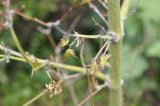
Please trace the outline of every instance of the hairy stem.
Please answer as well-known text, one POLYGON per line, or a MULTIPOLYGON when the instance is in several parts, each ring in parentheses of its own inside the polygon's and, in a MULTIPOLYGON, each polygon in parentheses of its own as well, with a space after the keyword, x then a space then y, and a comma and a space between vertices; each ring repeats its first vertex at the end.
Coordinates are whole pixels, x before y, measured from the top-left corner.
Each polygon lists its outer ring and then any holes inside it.
POLYGON ((120 0, 108 0, 108 18, 109 26, 109 30, 117 34, 121 39, 118 43, 112 43, 111 47, 110 48, 110 53, 112 56, 111 60, 112 68, 110 70, 111 82, 111 86, 109 96, 109 106, 122 106, 122 90, 120 80, 121 82, 121 72, 120 68, 121 64, 120 57, 121 48, 122 40, 123 33, 122 32, 120 16, 120 0))

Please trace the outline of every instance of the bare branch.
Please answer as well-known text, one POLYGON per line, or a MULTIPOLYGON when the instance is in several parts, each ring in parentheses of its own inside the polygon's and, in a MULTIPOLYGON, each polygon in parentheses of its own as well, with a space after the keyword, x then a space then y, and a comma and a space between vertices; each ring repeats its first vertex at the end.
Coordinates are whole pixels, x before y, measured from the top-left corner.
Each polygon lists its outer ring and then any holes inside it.
POLYGON ((103 0, 98 0, 99 3, 107 10, 108 10, 108 8, 105 2, 107 1, 103 0))
POLYGON ((105 21, 104 22, 108 27, 108 22, 107 21, 98 9, 93 3, 89 3, 89 7, 95 11, 95 13, 99 14, 97 15, 103 20, 101 21, 105 21))
POLYGON ((90 95, 87 97, 76 106, 81 106, 89 100, 92 96, 97 94, 99 92, 108 85, 104 84, 98 87, 100 88, 93 92, 93 95, 90 95))
POLYGON ((50 90, 46 89, 45 90, 33 98, 23 105, 24 106, 29 106, 31 104, 44 95, 50 90))

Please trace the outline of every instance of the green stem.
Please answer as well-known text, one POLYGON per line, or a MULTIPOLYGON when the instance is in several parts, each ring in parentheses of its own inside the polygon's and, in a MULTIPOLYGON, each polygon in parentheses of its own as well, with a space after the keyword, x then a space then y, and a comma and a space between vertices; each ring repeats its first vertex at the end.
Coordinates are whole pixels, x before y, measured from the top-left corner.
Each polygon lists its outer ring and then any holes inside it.
POLYGON ((105 43, 100 49, 94 59, 96 60, 102 51, 106 46, 107 46, 108 42, 107 40, 105 43))
MULTIPOLYGON (((22 62, 26 62, 26 60, 22 58, 14 56, 10 56, 9 58, 13 60, 14 60, 22 62)), ((0 57, 5 58, 7 56, 5 55, 0 54, 0 57)))
MULTIPOLYGON (((69 71, 72 71, 82 73, 86 73, 86 69, 81 67, 71 65, 61 64, 62 63, 49 62, 49 65, 54 67, 55 68, 61 68, 65 69, 69 71)), ((96 77, 104 81, 106 80, 106 76, 102 73, 98 71, 98 72, 95 73, 96 77)), ((10 60, 11 59, 18 61, 25 62, 27 61, 22 57, 10 56, 10 60)), ((46 60, 41 59, 37 58, 36 59, 38 62, 39 63, 43 65, 46 63, 46 60)), ((0 57, 4 58, 7 56, 5 55, 1 55, 0 53, 0 57)))
POLYGON ((14 42, 17 48, 21 54, 24 58, 24 60, 25 58, 27 62, 30 63, 30 61, 26 55, 24 51, 19 42, 15 32, 13 28, 10 28, 10 32, 14 42))
POLYGON ((121 17, 122 22, 123 21, 128 17, 126 17, 128 13, 129 4, 131 0, 124 0, 123 3, 122 7, 121 8, 121 15, 120 13, 121 17))
POLYGON ((122 41, 122 34, 123 34, 122 32, 120 16, 120 0, 108 0, 108 17, 109 27, 109 31, 114 32, 118 35, 121 39, 118 43, 113 43, 110 48, 110 53, 112 56, 111 60, 112 68, 110 70, 111 86, 109 96, 109 106, 122 106, 122 90, 120 80, 121 82, 121 72, 120 68, 121 64, 120 57, 121 47, 122 41))

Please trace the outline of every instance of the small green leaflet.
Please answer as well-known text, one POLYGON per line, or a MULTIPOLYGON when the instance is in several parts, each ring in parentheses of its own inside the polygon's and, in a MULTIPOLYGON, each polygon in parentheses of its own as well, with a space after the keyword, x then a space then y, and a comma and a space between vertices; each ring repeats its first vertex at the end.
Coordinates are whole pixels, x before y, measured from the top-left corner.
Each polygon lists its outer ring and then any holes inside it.
POLYGON ((61 45, 62 47, 66 46, 69 42, 69 39, 61 39, 61 45))
POLYGON ((75 58, 77 58, 77 57, 73 49, 67 49, 64 55, 64 59, 66 60, 69 56, 71 56, 75 58))
POLYGON ((31 77, 33 76, 34 72, 36 72, 39 68, 40 65, 35 57, 33 56, 31 60, 30 61, 30 65, 32 66, 32 70, 31 77))
POLYGON ((105 54, 107 55, 102 55, 100 58, 100 65, 103 70, 105 67, 107 67, 111 68, 111 64, 109 63, 109 59, 111 56, 111 54, 105 54))

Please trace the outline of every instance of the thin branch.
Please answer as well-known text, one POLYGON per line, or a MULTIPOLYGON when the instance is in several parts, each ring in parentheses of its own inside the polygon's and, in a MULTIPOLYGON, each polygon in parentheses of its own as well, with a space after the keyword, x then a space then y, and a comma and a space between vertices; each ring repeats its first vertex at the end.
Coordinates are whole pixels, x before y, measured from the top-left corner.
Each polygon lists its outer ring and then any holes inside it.
POLYGON ((63 34, 69 36, 82 38, 89 39, 98 39, 96 38, 105 39, 110 39, 114 38, 112 37, 108 34, 109 35, 105 34, 107 35, 98 35, 100 34, 96 35, 91 35, 79 34, 78 32, 74 34, 68 33, 63 30, 58 26, 53 26, 53 27, 63 34))
MULTIPOLYGON (((86 69, 78 66, 68 65, 63 64, 50 61, 49 60, 41 59, 35 57, 35 58, 39 64, 44 64, 48 63, 46 64, 55 68, 59 68, 64 69, 71 71, 78 72, 85 74, 86 74, 86 69)), ((98 77, 100 79, 105 81, 106 80, 106 76, 102 73, 99 71, 98 70, 95 74, 97 78, 98 77)), ((10 51, 10 54, 13 54, 11 52, 14 50, 10 51)), ((18 57, 22 59, 24 58, 22 57, 18 57)), ((30 56, 27 57, 30 58, 30 56)), ((26 62, 26 60, 23 61, 26 62)))
POLYGON ((78 100, 75 90, 73 86, 68 86, 68 89, 70 93, 70 95, 72 99, 74 106, 76 106, 78 104, 78 100))
POLYGON ((35 17, 35 18, 28 16, 18 11, 15 11, 15 15, 16 14, 28 20, 34 21, 35 22, 41 25, 48 27, 48 24, 35 17))
POLYGON ((98 9, 93 3, 89 3, 89 7, 94 10, 94 12, 98 14, 98 15, 107 26, 108 26, 108 22, 107 21, 98 9))
MULTIPOLYGON (((67 82, 65 83, 68 88, 70 95, 74 105, 76 106, 78 103, 78 99, 76 93, 74 89, 74 86, 72 84, 77 80, 83 77, 84 75, 81 73, 76 74, 72 75, 68 75, 68 73, 64 71, 62 70, 64 69, 56 69, 60 72, 62 73, 60 74, 64 74, 60 76, 64 77, 61 79, 72 78, 72 80, 65 81, 67 82)), ((61 53, 62 48, 61 47, 61 43, 59 42, 56 47, 55 49, 56 57, 56 62, 62 62, 61 53)), ((69 28, 68 32, 71 32, 73 27, 76 26, 76 25, 79 21, 81 17, 80 16, 79 14, 72 23, 70 28, 69 28)), ((70 36, 68 36, 64 35, 62 39, 67 39, 65 38, 69 39, 70 36)), ((67 15, 65 15, 60 19, 65 19, 63 17, 67 15)))
POLYGON ((4 44, 0 44, 0 50, 5 51, 3 52, 9 51, 10 54, 14 56, 21 57, 23 56, 20 54, 20 53, 13 50, 7 47, 6 48, 4 44))
POLYGON ((105 2, 106 1, 98 0, 99 3, 107 10, 108 10, 108 8, 105 2))
MULTIPOLYGON (((76 34, 72 34, 68 33, 61 29, 58 25, 60 24, 60 20, 58 20, 55 22, 48 22, 46 23, 37 18, 33 18, 26 15, 20 12, 16 12, 18 11, 14 12, 18 15, 19 15, 24 18, 28 20, 30 20, 40 24, 41 25, 48 27, 53 27, 63 34, 69 36, 77 37, 77 36, 81 38, 92 39, 98 39, 96 38, 105 39, 112 39, 112 37, 111 36, 106 34, 107 35, 90 35, 78 34, 80 33, 76 34)), ((92 4, 91 5, 92 7, 92 4)))
POLYGON ((110 41, 106 41, 105 43, 100 49, 94 59, 96 60, 102 51, 107 45, 109 42, 110 41))
POLYGON ((52 81, 52 79, 49 72, 47 71, 46 71, 48 78, 49 76, 50 81, 52 81))
POLYGON ((128 13, 129 4, 131 0, 124 0, 123 3, 123 5, 122 5, 120 13, 121 17, 121 21, 124 21, 125 20, 128 13))
POLYGON ((91 98, 91 102, 92 106, 94 106, 94 95, 92 91, 91 81, 88 70, 87 71, 87 75, 88 83, 88 87, 91 98))
POLYGON ((128 11, 130 0, 124 0, 123 3, 123 4, 120 11, 121 25, 123 36, 125 34, 124 31, 124 23, 126 19, 128 16, 128 11))
POLYGON ((106 47, 104 53, 103 51, 103 55, 105 55, 107 51, 108 51, 110 46, 112 42, 113 41, 108 41, 108 43, 106 47))
POLYGON ((41 27, 37 27, 37 30, 46 35, 52 48, 53 51, 56 47, 56 43, 54 39, 51 34, 51 28, 44 29, 41 27))
MULTIPOLYGON (((49 89, 45 89, 45 90, 33 98, 23 105, 24 106, 28 106, 37 100, 48 92, 49 92, 49 89)), ((68 80, 72 79, 74 77, 69 77, 60 81, 59 82, 59 83, 63 83, 68 80)))
POLYGON ((29 106, 31 104, 44 95, 50 90, 46 89, 45 90, 33 98, 23 105, 24 106, 29 106))
MULTIPOLYGON (((9 58, 13 60, 24 62, 26 62, 26 60, 22 58, 14 56, 10 56, 9 58)), ((0 54, 0 57, 5 58, 7 56, 5 55, 0 54)))
POLYGON ((30 61, 28 57, 26 55, 24 51, 19 42, 17 37, 13 28, 10 28, 10 32, 14 41, 15 44, 17 48, 20 52, 24 58, 24 60, 25 58, 27 62, 30 63, 30 61))
POLYGON ((89 91, 91 96, 91 100, 92 106, 94 106, 94 98, 91 86, 91 82, 89 74, 84 61, 83 50, 84 52, 84 44, 82 44, 80 52, 80 57, 82 65, 86 70, 87 74, 88 86, 89 91))
MULTIPOLYGON (((98 89, 92 93, 94 94, 93 95, 95 95, 99 92, 104 88, 108 86, 105 84, 102 85, 98 87, 100 88, 98 89)), ((89 97, 87 97, 76 106, 81 106, 85 103, 90 99, 92 95, 87 96, 89 97)))
POLYGON ((13 28, 13 11, 10 10, 10 0, 6 0, 6 8, 5 6, 6 12, 6 25, 7 23, 6 27, 8 27, 14 42, 17 48, 20 52, 24 58, 25 60, 26 58, 26 61, 30 63, 30 61, 26 55, 24 51, 19 42, 15 32, 13 28))
POLYGON ((103 26, 100 25, 94 18, 93 16, 92 19, 94 21, 95 25, 96 25, 102 29, 106 34, 108 33, 103 26))

